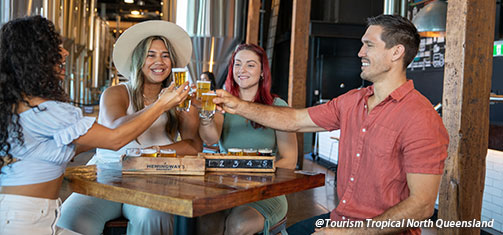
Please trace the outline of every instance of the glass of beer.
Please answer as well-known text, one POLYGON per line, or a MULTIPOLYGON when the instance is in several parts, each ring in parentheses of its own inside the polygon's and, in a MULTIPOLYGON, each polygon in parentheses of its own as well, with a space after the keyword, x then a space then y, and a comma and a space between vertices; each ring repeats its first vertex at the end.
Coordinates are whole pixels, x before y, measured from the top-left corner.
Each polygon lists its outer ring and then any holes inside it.
POLYGON ((257 154, 257 150, 252 148, 247 148, 249 149, 243 149, 243 152, 245 156, 256 156, 257 154))
POLYGON ((144 157, 157 157, 157 151, 156 149, 148 148, 146 149, 141 149, 141 156, 144 157))
POLYGON ((185 68, 172 68, 173 76, 174 76, 175 84, 176 88, 177 88, 187 81, 187 69, 185 68))
POLYGON ((201 103, 202 101, 202 107, 200 111, 199 112, 200 117, 204 119, 208 119, 212 117, 215 114, 216 106, 213 102, 213 100, 216 96, 216 94, 214 93, 203 93, 201 103))
POLYGON ((176 150, 172 149, 161 149, 159 152, 159 157, 176 157, 176 150))
POLYGON ((206 81, 198 80, 197 83, 197 88, 196 99, 198 100, 202 100, 202 94, 205 93, 209 92, 211 88, 211 83, 210 81, 206 81))
MULTIPOLYGON (((187 69, 185 68, 173 68, 172 71, 174 77, 175 83, 175 87, 178 88, 182 85, 187 81, 187 69)), ((176 110, 181 111, 189 111, 190 107, 190 97, 188 97, 176 107, 176 110)))
POLYGON ((184 111, 188 112, 190 110, 191 102, 191 94, 189 94, 186 99, 179 104, 176 108, 177 111, 184 111))
POLYGON ((141 152, 140 148, 130 148, 126 149, 126 156, 136 157, 140 157, 141 156, 141 152))
POLYGON ((228 149, 228 153, 229 155, 238 156, 242 156, 243 154, 243 150, 239 148, 230 148, 228 149))
POLYGON ((265 149, 259 149, 258 152, 260 156, 272 156, 272 150, 268 148, 263 148, 265 149))

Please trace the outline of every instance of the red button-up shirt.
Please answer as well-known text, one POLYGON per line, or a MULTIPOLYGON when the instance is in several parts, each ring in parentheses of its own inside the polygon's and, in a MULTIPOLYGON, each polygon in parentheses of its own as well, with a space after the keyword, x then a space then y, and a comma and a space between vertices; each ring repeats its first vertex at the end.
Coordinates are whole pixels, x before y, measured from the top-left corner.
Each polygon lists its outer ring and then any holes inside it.
MULTIPOLYGON (((409 191, 406 179, 406 173, 443 174, 444 161, 447 156, 448 135, 440 117, 433 108, 431 103, 414 88, 413 82, 409 80, 394 91, 368 114, 368 98, 374 94, 373 86, 351 91, 334 99, 327 103, 307 109, 311 118, 318 126, 328 130, 341 129, 337 182, 338 206, 331 213, 331 220, 362 220, 375 217, 409 197, 409 191)), ((407 231, 411 233, 420 233, 419 229, 407 231)))

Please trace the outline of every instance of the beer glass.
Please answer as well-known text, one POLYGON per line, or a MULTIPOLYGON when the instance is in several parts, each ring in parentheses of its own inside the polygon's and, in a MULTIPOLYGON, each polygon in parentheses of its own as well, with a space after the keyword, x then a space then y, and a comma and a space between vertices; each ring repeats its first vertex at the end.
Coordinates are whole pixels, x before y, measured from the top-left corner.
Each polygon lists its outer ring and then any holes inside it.
POLYGON ((265 149, 259 149, 258 152, 260 156, 272 156, 272 150, 267 148, 263 148, 265 149))
POLYGON ((191 99, 192 95, 190 94, 189 94, 186 99, 179 104, 176 108, 177 111, 187 111, 187 113, 190 109, 191 103, 191 99))
POLYGON ((187 81, 187 69, 185 68, 172 68, 173 75, 175 80, 175 84, 176 88, 177 88, 187 81))
POLYGON ((216 94, 214 93, 203 93, 202 96, 202 107, 200 111, 199 112, 200 117, 204 119, 208 119, 212 117, 215 114, 216 106, 213 102, 213 100, 216 96, 216 94))
POLYGON ((126 149, 126 156, 136 157, 140 157, 141 155, 141 150, 138 148, 130 148, 126 149))
POLYGON ((256 156, 257 154, 257 150, 252 148, 247 148, 249 149, 243 149, 243 152, 245 156, 256 156))
POLYGON ((172 149, 161 149, 159 152, 159 157, 176 157, 176 150, 172 149))
POLYGON ((230 148, 228 149, 228 153, 229 155, 238 156, 242 156, 243 154, 243 153, 242 149, 238 148, 230 148))
POLYGON ((211 83, 210 81, 206 81, 198 80, 197 83, 197 89, 196 98, 197 100, 201 100, 202 98, 202 94, 205 93, 209 92, 211 88, 211 83))
POLYGON ((144 157, 157 157, 157 150, 155 149, 149 148, 147 149, 141 149, 141 156, 144 157))
MULTIPOLYGON (((182 85, 187 81, 187 69, 185 68, 173 68, 172 71, 175 82, 175 87, 178 88, 182 85)), ((176 107, 176 110, 181 111, 189 111, 190 107, 190 97, 188 97, 176 107)))

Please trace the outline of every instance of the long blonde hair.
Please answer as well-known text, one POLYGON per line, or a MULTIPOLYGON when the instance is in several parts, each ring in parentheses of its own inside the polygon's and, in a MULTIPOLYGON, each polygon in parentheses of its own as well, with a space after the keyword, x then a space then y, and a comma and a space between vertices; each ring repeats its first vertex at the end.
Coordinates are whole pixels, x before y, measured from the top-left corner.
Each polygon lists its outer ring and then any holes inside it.
MULTIPOLYGON (((135 111, 138 111, 144 108, 143 90, 145 81, 145 76, 142 72, 143 67, 151 45, 154 40, 162 40, 168 50, 172 68, 177 66, 177 56, 169 41, 164 36, 151 36, 144 39, 137 45, 132 54, 130 73, 130 79, 127 86, 132 97, 132 103, 135 111)), ((166 131, 173 142, 176 140, 178 132, 178 121, 174 107, 167 112, 168 117, 168 121, 166 125, 166 131)), ((169 86, 173 78, 173 74, 171 72, 167 79, 162 82, 162 88, 169 86)))

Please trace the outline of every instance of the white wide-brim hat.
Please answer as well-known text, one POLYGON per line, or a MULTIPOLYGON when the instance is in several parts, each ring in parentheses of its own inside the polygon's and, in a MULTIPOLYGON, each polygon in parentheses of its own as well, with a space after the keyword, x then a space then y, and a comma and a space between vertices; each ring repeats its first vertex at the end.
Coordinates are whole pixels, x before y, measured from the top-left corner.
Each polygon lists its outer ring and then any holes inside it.
POLYGON ((185 67, 190 61, 192 53, 192 45, 191 40, 186 31, 176 24, 167 21, 159 20, 150 20, 133 25, 123 32, 116 42, 113 51, 113 61, 119 73, 128 78, 130 78, 130 70, 132 54, 136 46, 144 39, 151 36, 163 36, 169 41, 177 56, 176 67, 185 67))

